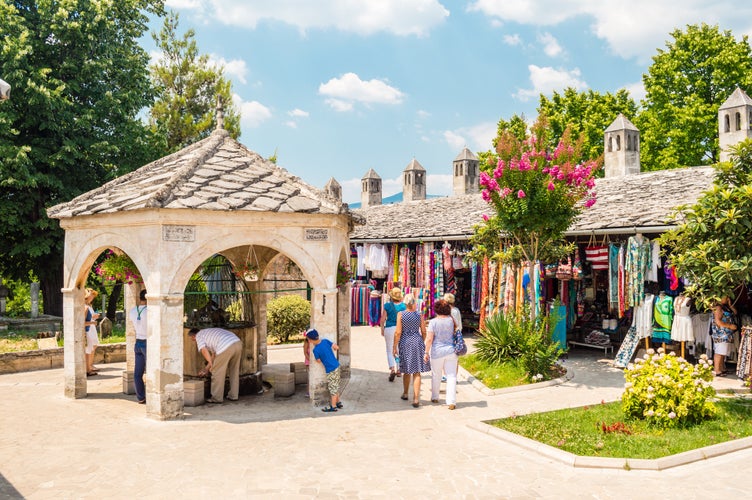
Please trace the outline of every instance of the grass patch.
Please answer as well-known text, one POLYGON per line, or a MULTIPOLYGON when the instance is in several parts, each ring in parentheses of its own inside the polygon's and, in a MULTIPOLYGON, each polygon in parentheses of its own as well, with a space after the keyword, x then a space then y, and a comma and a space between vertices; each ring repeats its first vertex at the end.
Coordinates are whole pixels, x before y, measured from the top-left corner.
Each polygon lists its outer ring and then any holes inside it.
POLYGON ((605 457, 654 459, 752 435, 752 400, 744 398, 723 398, 717 402, 718 414, 715 418, 686 428, 664 429, 649 426, 646 422, 637 420, 625 421, 620 402, 604 403, 578 408, 508 418, 489 422, 494 426, 532 439, 577 455, 605 457))
POLYGON ((470 354, 459 358, 461 366, 490 389, 497 389, 528 384, 525 370, 521 363, 514 361, 506 362, 499 364, 493 364, 480 359, 477 354, 470 354))
MULTIPOLYGON (((37 336, 40 331, 32 329, 17 329, 0 333, 0 354, 4 353, 28 351, 38 350, 37 336)), ((115 324, 110 336, 100 339, 100 344, 111 344, 122 343, 126 341, 125 330, 124 326, 115 324)), ((57 342, 58 347, 63 347, 64 343, 62 336, 57 342)))

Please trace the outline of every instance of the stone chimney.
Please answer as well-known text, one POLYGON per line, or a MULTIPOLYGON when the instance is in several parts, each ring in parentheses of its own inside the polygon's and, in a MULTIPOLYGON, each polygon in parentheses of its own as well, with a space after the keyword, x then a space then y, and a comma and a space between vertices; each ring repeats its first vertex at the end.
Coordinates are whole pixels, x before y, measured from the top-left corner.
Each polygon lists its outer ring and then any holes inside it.
POLYGON ((423 166, 417 160, 413 158, 403 171, 403 201, 417 201, 426 199, 426 172, 423 166))
POLYGON ((639 130, 621 112, 611 125, 604 131, 604 154, 605 178, 636 174, 640 172, 640 137, 639 130))
POLYGON ((477 193, 479 192, 479 160, 466 146, 453 161, 453 192, 454 196, 477 193))
POLYGON ((373 169, 369 169, 369 170, 362 179, 361 206, 364 209, 373 206, 382 205, 382 181, 380 177, 373 169))
POLYGON ((718 112, 719 132, 720 161, 730 161, 729 147, 737 144, 748 138, 752 137, 752 100, 741 88, 737 87, 731 95, 720 107, 718 112))
POLYGON ((324 188, 325 192, 332 198, 342 203, 342 189, 340 184, 332 177, 327 183, 324 188))

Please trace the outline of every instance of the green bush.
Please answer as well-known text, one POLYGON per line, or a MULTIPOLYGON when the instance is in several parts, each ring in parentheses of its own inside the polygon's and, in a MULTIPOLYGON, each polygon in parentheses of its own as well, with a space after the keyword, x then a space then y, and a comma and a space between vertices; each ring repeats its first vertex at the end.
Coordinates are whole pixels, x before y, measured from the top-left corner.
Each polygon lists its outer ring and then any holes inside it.
POLYGON ((709 399, 716 395, 712 385, 712 364, 707 360, 707 356, 702 355, 697 365, 693 365, 672 353, 666 354, 661 347, 657 353, 650 348, 645 355, 633 364, 629 364, 625 372, 625 391, 622 397, 622 408, 626 417, 645 420, 665 428, 685 426, 714 416, 716 412, 715 406, 709 399))
POLYGON ((548 316, 541 316, 531 321, 528 312, 524 311, 519 315, 504 315, 500 313, 487 318, 483 329, 479 330, 480 336, 475 346, 479 358, 488 362, 498 364, 511 361, 519 361, 525 370, 529 379, 535 381, 550 380, 554 374, 552 368, 564 351, 552 338, 550 331, 551 322, 548 316))
POLYGON ((310 321, 310 302, 297 295, 286 295, 269 301, 267 308, 267 323, 268 334, 278 339, 282 342, 287 342, 290 335, 297 333, 308 328, 310 321))

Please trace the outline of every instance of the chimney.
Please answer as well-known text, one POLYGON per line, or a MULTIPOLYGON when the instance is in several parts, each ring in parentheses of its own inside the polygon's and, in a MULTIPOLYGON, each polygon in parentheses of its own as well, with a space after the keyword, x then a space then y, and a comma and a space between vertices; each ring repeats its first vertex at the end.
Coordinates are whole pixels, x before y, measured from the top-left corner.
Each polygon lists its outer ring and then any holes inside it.
POLYGON ((466 146, 453 161, 453 195, 458 196, 475 193, 479 193, 479 160, 466 146))
POLYGON ((361 206, 364 209, 372 206, 381 205, 382 203, 382 180, 375 171, 371 168, 362 179, 361 206))
POLYGON ((417 160, 413 158, 403 171, 403 201, 417 201, 426 199, 426 170, 417 160))
POLYGON ((639 131, 621 112, 611 125, 604 132, 604 162, 606 178, 636 174, 640 172, 640 163, 639 148, 640 136, 639 131))

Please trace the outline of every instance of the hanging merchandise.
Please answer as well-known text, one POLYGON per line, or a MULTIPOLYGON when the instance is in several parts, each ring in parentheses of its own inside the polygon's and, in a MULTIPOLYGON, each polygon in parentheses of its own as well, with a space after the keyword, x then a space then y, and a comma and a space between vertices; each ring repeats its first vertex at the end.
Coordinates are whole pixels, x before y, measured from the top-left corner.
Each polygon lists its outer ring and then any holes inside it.
POLYGON ((515 311, 516 283, 516 267, 512 265, 508 264, 504 266, 507 268, 506 275, 506 281, 503 312, 507 314, 515 311))
POLYGON ((572 261, 570 255, 565 259, 561 259, 556 272, 556 277, 558 280, 565 281, 571 280, 573 276, 572 261))
POLYGON ((626 307, 633 307, 641 303, 645 294, 644 285, 649 267, 652 262, 651 253, 651 245, 649 240, 640 234, 628 238, 626 249, 625 264, 625 275, 627 300, 626 307))
POLYGON ((483 329, 485 325, 485 321, 487 313, 487 308, 489 288, 488 277, 489 265, 489 261, 488 257, 484 257, 482 269, 481 283, 481 303, 479 323, 479 328, 483 329))
POLYGON ((591 233, 590 239, 585 251, 586 255, 586 260, 592 264, 592 270, 607 270, 608 268, 609 255, 608 244, 609 240, 608 235, 604 235, 601 244, 597 244, 594 233, 591 233))
POLYGON ((580 257, 580 253, 578 248, 576 246, 574 256, 574 262, 572 268, 572 279, 577 280, 582 280, 584 276, 583 266, 580 257))
POLYGON ((608 298, 609 304, 609 309, 615 310, 618 309, 619 303, 619 256, 620 246, 614 242, 609 245, 609 294, 608 298))
POLYGON ((445 289, 446 293, 456 294, 456 289, 454 271, 451 254, 450 252, 451 246, 448 242, 445 242, 442 248, 443 265, 445 276, 445 289))
POLYGON ((625 278, 624 266, 625 258, 625 250, 624 245, 620 245, 618 257, 618 314, 619 318, 623 318, 626 308, 625 278))
POLYGON ((671 329, 674 315, 673 298, 662 292, 655 300, 654 304, 652 337, 654 341, 663 342, 671 342, 671 329))

